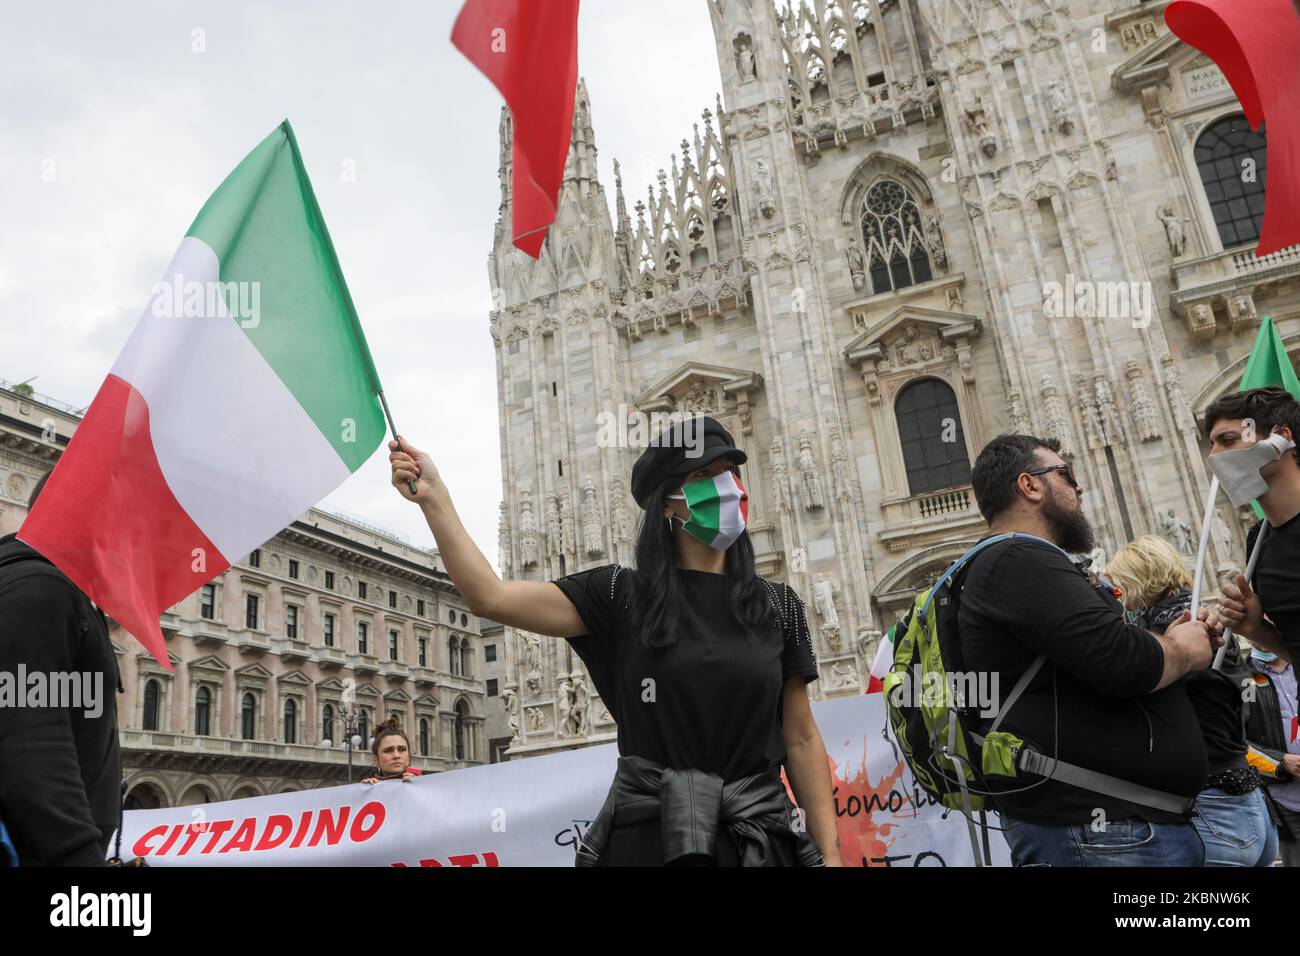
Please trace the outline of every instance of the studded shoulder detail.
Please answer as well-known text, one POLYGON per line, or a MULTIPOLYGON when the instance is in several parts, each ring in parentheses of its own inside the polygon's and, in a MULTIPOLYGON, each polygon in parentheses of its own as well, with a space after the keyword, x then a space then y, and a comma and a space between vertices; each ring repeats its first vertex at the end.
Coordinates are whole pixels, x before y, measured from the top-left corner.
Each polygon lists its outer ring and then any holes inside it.
POLYGON ((785 635, 785 639, 804 644, 815 664, 817 661, 816 649, 812 640, 806 616, 804 603, 790 585, 782 583, 779 587, 765 578, 760 578, 767 588, 774 607, 777 609, 785 635))

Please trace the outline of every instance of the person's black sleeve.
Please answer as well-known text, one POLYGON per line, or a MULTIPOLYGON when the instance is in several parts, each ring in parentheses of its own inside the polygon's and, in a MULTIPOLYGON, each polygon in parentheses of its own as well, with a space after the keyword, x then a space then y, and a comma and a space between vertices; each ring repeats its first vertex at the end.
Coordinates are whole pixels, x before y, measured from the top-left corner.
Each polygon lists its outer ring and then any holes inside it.
MULTIPOLYGON (((99 866, 105 864, 101 832, 94 820, 85 787, 69 711, 61 707, 4 707, 0 707, 0 816, 9 832, 21 866, 99 866)), ((27 673, 73 672, 81 626, 77 599, 70 583, 46 576, 28 576, 0 591, 0 672, 17 678, 20 663, 27 673)))
POLYGON ((782 660, 783 681, 795 676, 803 676, 805 683, 818 679, 819 675, 814 646, 807 620, 805 605, 794 590, 784 583, 783 605, 787 610, 784 630, 784 646, 782 660))
MULTIPOLYGON (((1017 541, 1001 549, 983 568, 978 599, 982 614, 994 625, 1009 632, 1033 652, 1040 653, 1098 693, 1118 697, 1140 697, 1152 692, 1160 681, 1164 666, 1164 651, 1155 637, 1140 627, 1128 623, 1116 603, 1109 602, 1060 552, 1042 543, 1017 541)), ((969 581, 962 600, 971 593, 969 581)))
POLYGON ((593 674, 603 674, 613 652, 618 636, 619 619, 618 608, 622 591, 620 579, 628 572, 619 565, 613 564, 570 574, 552 581, 573 604, 587 629, 586 634, 567 639, 593 674))

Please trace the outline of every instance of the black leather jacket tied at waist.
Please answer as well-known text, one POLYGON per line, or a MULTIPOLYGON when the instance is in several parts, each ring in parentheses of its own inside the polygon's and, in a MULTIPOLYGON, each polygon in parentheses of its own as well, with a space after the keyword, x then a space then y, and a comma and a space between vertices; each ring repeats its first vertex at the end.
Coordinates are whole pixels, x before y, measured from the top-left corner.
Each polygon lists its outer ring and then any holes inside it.
POLYGON ((616 811, 621 826, 658 818, 661 826, 665 865, 690 855, 714 856, 720 826, 726 827, 737 848, 742 866, 781 866, 781 858, 773 851, 772 838, 791 839, 797 865, 824 866, 823 855, 804 827, 794 827, 793 808, 780 777, 779 767, 725 784, 719 775, 701 770, 668 768, 646 758, 620 756, 614 779, 603 806, 586 831, 577 850, 576 866, 598 866, 608 842, 616 811))

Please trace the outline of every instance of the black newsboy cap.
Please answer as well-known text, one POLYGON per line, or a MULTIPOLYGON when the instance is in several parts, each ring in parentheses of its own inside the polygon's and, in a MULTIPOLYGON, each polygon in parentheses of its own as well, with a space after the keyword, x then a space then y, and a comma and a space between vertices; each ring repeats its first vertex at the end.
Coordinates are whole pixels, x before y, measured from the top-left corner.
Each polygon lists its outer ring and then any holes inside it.
POLYGON ((706 466, 724 455, 733 457, 740 465, 747 461, 746 453, 736 448, 731 434, 713 417, 696 415, 678 420, 654 438, 632 468, 631 488, 634 499, 641 508, 649 507, 651 497, 659 486, 670 477, 686 474, 706 466))

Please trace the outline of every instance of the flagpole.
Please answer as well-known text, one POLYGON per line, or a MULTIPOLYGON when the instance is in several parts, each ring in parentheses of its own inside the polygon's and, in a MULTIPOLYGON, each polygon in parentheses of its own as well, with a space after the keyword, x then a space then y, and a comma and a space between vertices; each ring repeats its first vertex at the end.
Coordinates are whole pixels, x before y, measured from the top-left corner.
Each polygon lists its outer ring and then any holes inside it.
MULTIPOLYGON (((395 440, 398 440, 400 448, 400 437, 397 431, 382 388, 375 390, 380 401, 382 409, 391 431, 395 440)), ((417 486, 415 480, 408 480, 407 485, 408 489, 412 495, 417 494, 417 486)))

